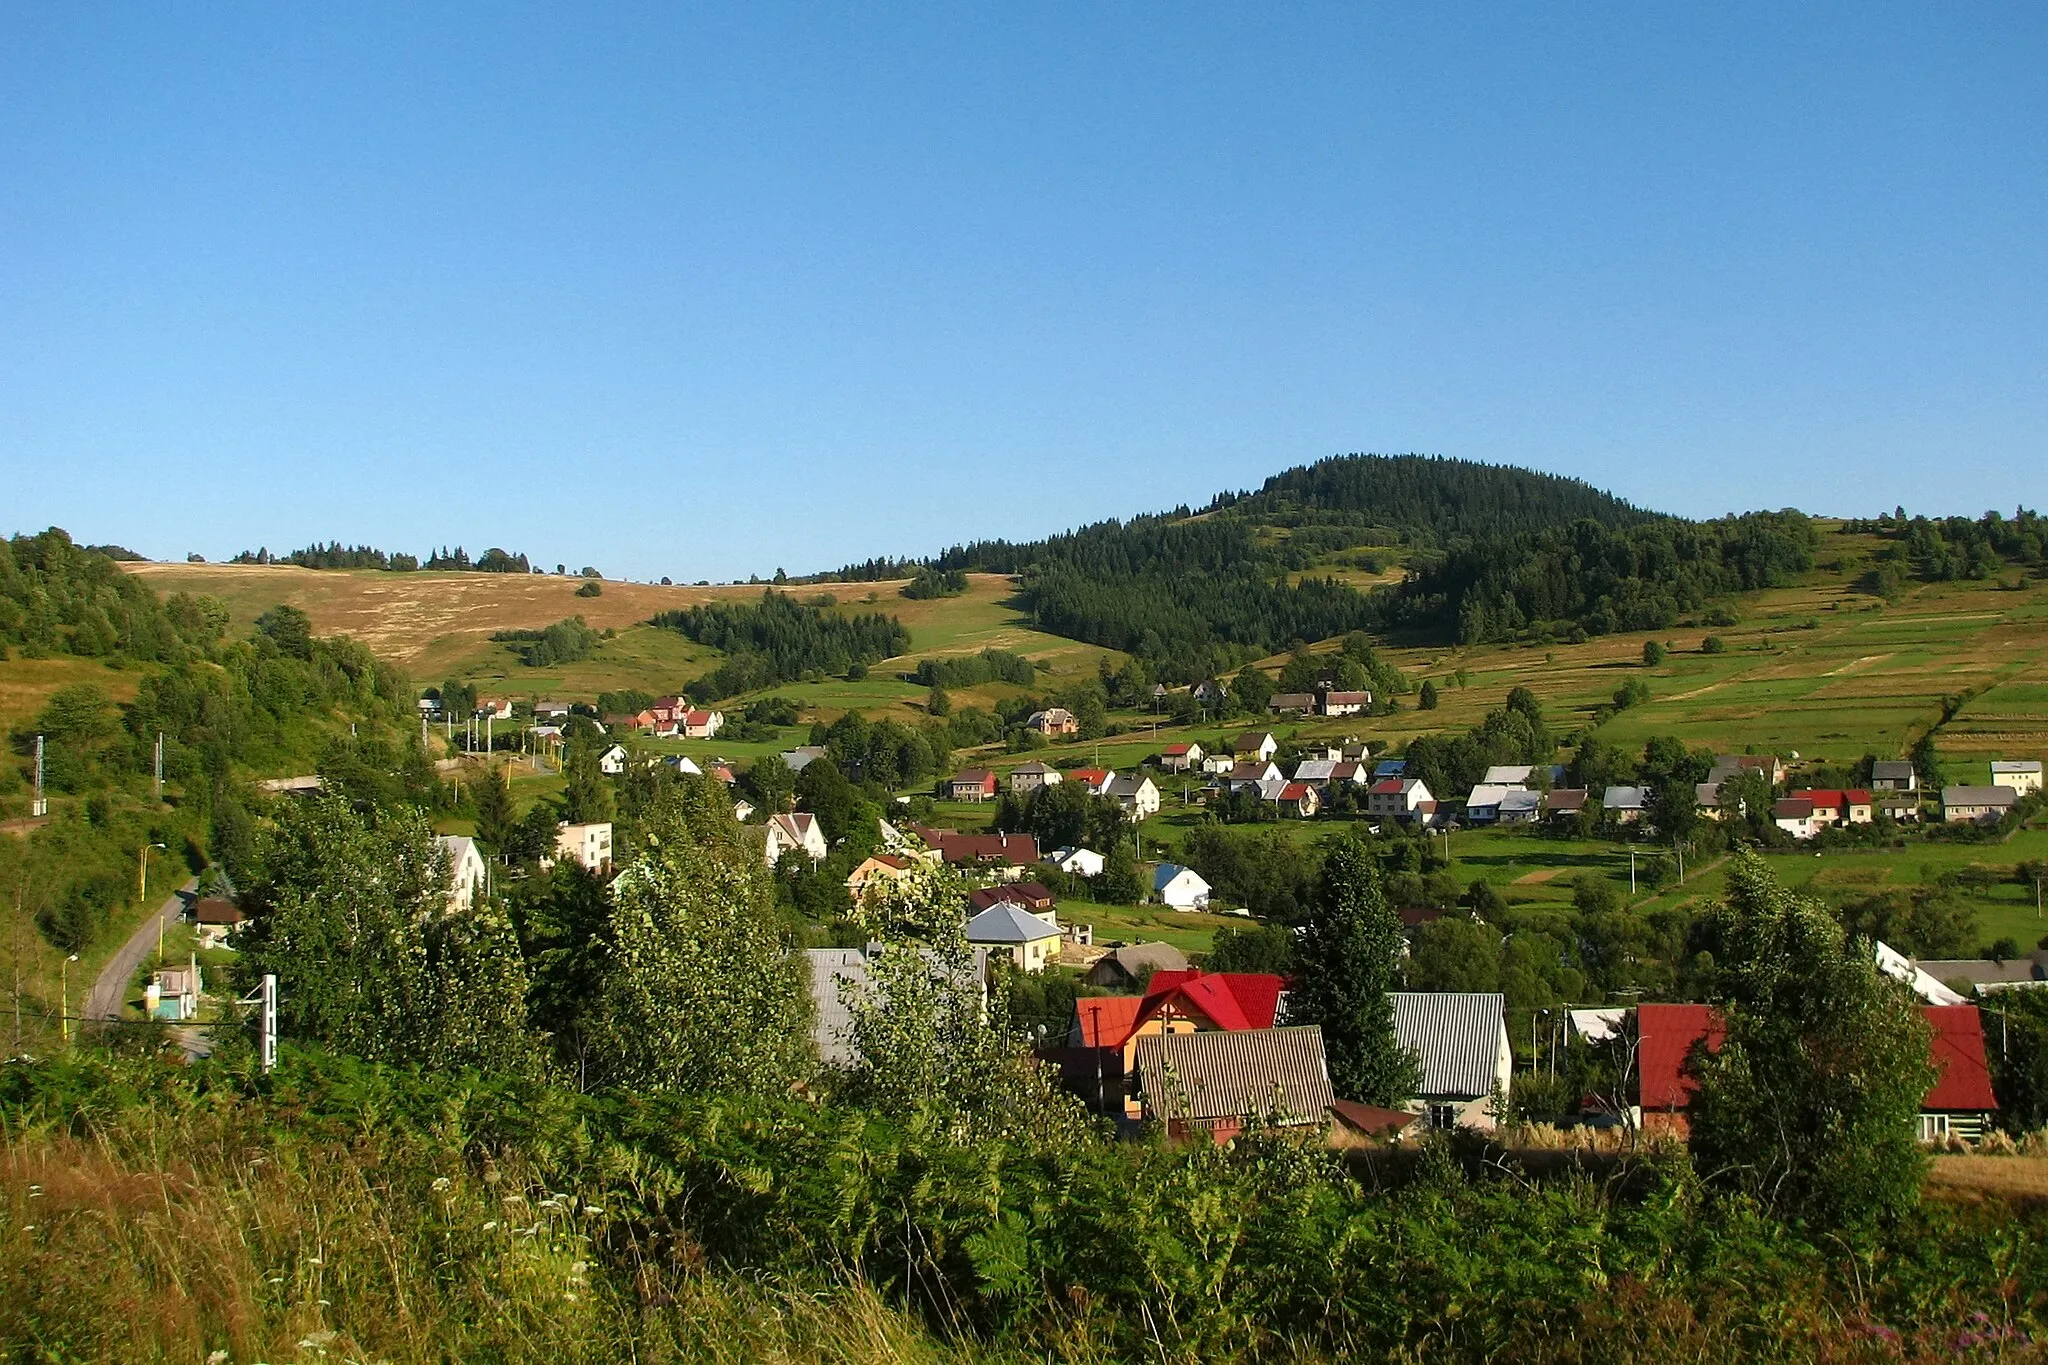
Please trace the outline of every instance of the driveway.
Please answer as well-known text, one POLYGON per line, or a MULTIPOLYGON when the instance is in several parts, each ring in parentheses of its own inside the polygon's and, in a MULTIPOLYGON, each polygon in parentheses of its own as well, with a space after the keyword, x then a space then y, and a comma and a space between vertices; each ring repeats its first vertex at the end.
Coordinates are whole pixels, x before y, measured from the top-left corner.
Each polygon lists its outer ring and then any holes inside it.
POLYGON ((88 1020, 119 1020, 127 998, 127 993, 146 959, 155 951, 161 931, 177 921, 197 893, 197 879, 193 878, 163 903, 159 910, 140 925, 102 969, 84 1003, 81 1016, 88 1020))

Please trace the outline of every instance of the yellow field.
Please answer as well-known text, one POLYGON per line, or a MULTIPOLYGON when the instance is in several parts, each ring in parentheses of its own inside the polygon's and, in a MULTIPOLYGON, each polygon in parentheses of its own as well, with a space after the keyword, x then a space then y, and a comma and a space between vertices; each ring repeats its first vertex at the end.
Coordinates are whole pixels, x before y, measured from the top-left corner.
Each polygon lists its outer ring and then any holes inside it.
POLYGON ((0 733, 23 727, 32 721, 53 693, 74 683, 87 682, 99 687, 111 699, 122 702, 135 699, 141 674, 130 670, 111 669, 98 661, 65 656, 38 660, 10 658, 0 664, 0 733))

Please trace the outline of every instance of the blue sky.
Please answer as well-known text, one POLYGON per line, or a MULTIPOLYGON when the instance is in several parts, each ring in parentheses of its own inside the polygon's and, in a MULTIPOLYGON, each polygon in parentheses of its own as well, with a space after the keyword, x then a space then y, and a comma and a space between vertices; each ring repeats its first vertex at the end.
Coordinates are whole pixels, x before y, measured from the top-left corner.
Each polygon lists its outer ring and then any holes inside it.
POLYGON ((1829 6, 646 6, 6 6, 0 25, 0 531, 56 525, 163 557, 338 538, 400 548, 496 545, 628 577, 718 578, 803 570, 1172 506, 1335 452, 1420 450, 1575 474, 1652 507, 1699 516, 1760 506, 1976 513, 2048 496, 2048 6, 1829 6))

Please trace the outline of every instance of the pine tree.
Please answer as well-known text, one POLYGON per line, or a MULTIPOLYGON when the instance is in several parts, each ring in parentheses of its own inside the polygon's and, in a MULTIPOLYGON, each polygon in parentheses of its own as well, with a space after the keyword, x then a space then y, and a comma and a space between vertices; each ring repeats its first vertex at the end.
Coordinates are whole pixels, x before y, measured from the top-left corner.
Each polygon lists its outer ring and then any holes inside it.
POLYGON ((591 741, 579 739, 570 743, 566 759, 563 819, 572 824, 596 823, 611 820, 614 813, 613 792, 599 765, 599 752, 591 741))
POLYGON ((494 852, 506 853, 515 822, 512 798, 503 768, 493 765, 476 787, 475 801, 477 812, 476 832, 478 838, 494 852))
POLYGON ((1391 991, 1397 985, 1402 939, 1399 918, 1386 902, 1374 856, 1365 841, 1352 834, 1335 839, 1325 858, 1316 902, 1296 953, 1296 983, 1289 997, 1288 1022, 1321 1025, 1332 1084, 1339 1097, 1385 1106, 1411 1099, 1420 1083, 1418 1059, 1394 1037, 1391 991))

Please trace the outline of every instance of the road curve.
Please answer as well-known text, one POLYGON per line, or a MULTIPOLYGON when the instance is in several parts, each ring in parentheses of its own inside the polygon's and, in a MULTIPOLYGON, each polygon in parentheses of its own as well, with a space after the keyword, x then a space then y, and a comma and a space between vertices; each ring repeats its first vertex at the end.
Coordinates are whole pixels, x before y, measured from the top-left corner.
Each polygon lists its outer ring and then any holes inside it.
POLYGON ((143 963, 155 949, 159 940, 160 924, 166 928, 182 914, 190 896, 197 892, 197 878, 192 878, 136 929, 113 957, 107 961, 83 1004, 81 1015, 85 1020, 119 1020, 126 995, 143 963))

